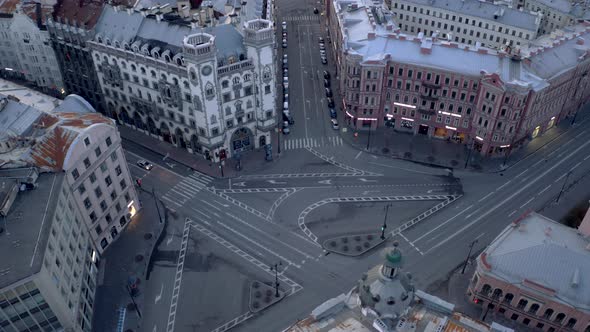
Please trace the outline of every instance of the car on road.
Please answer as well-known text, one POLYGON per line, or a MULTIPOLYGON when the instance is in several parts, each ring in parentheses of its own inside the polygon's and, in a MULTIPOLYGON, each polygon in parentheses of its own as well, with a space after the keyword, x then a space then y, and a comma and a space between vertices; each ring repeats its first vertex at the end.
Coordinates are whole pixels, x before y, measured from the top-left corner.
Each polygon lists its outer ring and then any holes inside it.
POLYGON ((283 68, 283 76, 288 76, 288 68, 283 68))
POLYGON ((330 73, 328 71, 324 70, 323 73, 324 79, 330 80, 330 73))
POLYGON ((290 133, 289 122, 287 121, 283 121, 283 126, 282 130, 284 135, 286 135, 290 133))
POLYGON ((287 48, 287 44, 288 46, 287 41, 285 38, 282 40, 282 46, 283 48, 287 48))
POLYGON ((319 45, 320 50, 325 50, 325 44, 321 43, 319 45))
POLYGON ((289 100, 289 94, 287 93, 288 94, 284 94, 284 102, 288 102, 289 100))
POLYGON ((314 14, 318 14, 319 12, 320 11, 316 8, 314 8, 313 11, 314 14))
POLYGON ((282 29, 285 30, 287 29, 287 24, 284 20, 282 23, 282 29))
POLYGON ((290 113, 291 112, 285 111, 283 111, 283 121, 287 121, 290 125, 293 125, 294 123, 294 119, 290 113))
POLYGON ((320 55, 324 57, 326 57, 326 51, 324 50, 320 50, 320 55))
POLYGON ((322 56, 321 59, 322 64, 327 64, 327 58, 324 56, 322 56))
POLYGON ((288 59, 288 55, 287 54, 283 54, 283 57, 284 61, 288 59))
POLYGON ((326 79, 324 79, 324 87, 330 87, 330 80, 326 79))
POLYGON ((336 119, 331 119, 331 123, 332 127, 334 130, 338 130, 339 128, 339 127, 338 123, 336 119))
POLYGON ((320 44, 323 43, 324 43, 324 41, 323 37, 319 37, 318 40, 320 44))
POLYGON ((325 91, 326 97, 330 97, 331 99, 332 95, 332 92, 330 88, 325 88, 325 91))
POLYGON ((332 98, 327 98, 328 107, 333 108, 334 106, 334 102, 332 98))
POLYGON ((152 164, 147 161, 142 159, 137 161, 137 165, 142 168, 149 171, 150 170, 153 168, 153 164, 152 164))
POLYGON ((337 114, 334 108, 330 108, 329 111, 330 113, 330 117, 333 119, 337 118, 337 114))

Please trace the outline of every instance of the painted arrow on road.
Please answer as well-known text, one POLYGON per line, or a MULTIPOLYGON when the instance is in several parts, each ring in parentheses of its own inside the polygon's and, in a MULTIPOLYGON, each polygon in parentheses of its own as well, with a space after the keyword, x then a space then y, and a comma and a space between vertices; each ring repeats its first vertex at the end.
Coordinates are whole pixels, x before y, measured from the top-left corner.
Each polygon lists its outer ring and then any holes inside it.
POLYGON ((166 163, 170 168, 174 168, 176 165, 173 163, 166 163))
POLYGON ((247 186, 245 184, 245 182, 239 182, 235 183, 232 183, 232 186, 236 186, 243 187, 247 186))
POLYGON ((381 191, 364 191, 363 190, 362 195, 366 195, 370 193, 377 193, 381 191))
POLYGON ((279 182, 275 180, 268 180, 266 181, 272 184, 286 184, 286 182, 279 182))
POLYGON ((162 297, 164 285, 162 284, 161 283, 161 288, 160 292, 155 298, 154 304, 157 304, 158 302, 162 297))
POLYGON ((319 184, 323 184, 330 185, 331 183, 331 179, 326 180, 318 181, 319 184))
POLYGON ((378 182, 375 180, 368 180, 364 178, 359 178, 360 181, 365 182, 378 182))

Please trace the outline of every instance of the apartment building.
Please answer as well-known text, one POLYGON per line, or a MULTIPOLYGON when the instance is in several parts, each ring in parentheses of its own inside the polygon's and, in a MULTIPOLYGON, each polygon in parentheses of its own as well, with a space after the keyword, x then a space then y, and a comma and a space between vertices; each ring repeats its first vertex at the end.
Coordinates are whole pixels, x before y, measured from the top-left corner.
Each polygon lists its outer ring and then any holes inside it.
POLYGON ((99 256, 125 227, 139 208, 137 197, 120 145, 120 139, 112 120, 96 113, 88 103, 78 96, 70 95, 50 113, 21 103, 16 98, 0 95, 0 152, 3 161, 0 171, 1 192, 0 197, 0 213, 4 219, 0 240, 2 274, 0 276, 0 330, 5 331, 91 331, 91 326, 99 256))
POLYGON ((537 12, 542 14, 542 19, 540 29, 540 34, 548 34, 557 29, 563 28, 567 26, 576 24, 581 21, 586 20, 590 20, 590 9, 588 4, 583 1, 559 0, 527 0, 525 1, 520 1, 519 7, 520 6, 528 11, 537 12))
POLYGON ((542 15, 535 12, 519 10, 512 7, 479 0, 392 0, 390 10, 396 14, 396 21, 401 31, 415 35, 422 33, 426 36, 431 36, 437 32, 439 38, 462 44, 474 45, 479 42, 481 46, 498 49, 508 46, 515 47, 526 45, 537 37, 542 15))
POLYGON ((589 67, 588 46, 584 41, 590 34, 590 25, 582 24, 562 30, 558 36, 549 36, 535 40, 535 45, 517 50, 504 51, 446 41, 431 37, 406 35, 395 29, 391 20, 376 19, 373 13, 383 9, 374 7, 374 2, 334 0, 330 3, 329 26, 337 64, 342 102, 349 127, 358 130, 370 130, 383 126, 399 131, 462 143, 486 156, 506 156, 514 146, 519 146, 543 133, 564 118, 575 116, 577 109, 590 98, 587 75, 589 67), (557 57, 564 60, 553 61, 557 57))
POLYGON ((91 50, 107 108, 117 121, 146 134, 199 154, 210 160, 217 161, 270 143, 270 132, 276 127, 275 104, 274 29, 271 21, 260 19, 249 20, 242 25, 224 24, 206 28, 201 28, 174 15, 150 14, 146 11, 125 10, 120 7, 106 6, 95 27, 95 38, 87 43, 91 50), (123 23, 127 28, 121 29, 123 23))
POLYGON ((38 87, 44 92, 54 95, 62 95, 63 83, 55 53, 51 45, 46 27, 46 21, 53 11, 52 6, 30 1, 24 1, 6 0, 0 6, 0 25, 2 29, 0 33, 3 42, 6 47, 0 47, 0 67, 4 76, 9 77, 21 78, 38 87))
POLYGON ((467 293, 474 303, 482 308, 484 315, 490 315, 495 312, 520 323, 527 327, 549 332, 563 331, 590 332, 590 306, 588 302, 590 295, 590 288, 585 281, 585 276, 590 270, 590 219, 586 218, 578 230, 570 228, 538 214, 532 212, 522 216, 506 227, 478 257, 476 271, 468 287, 467 293))

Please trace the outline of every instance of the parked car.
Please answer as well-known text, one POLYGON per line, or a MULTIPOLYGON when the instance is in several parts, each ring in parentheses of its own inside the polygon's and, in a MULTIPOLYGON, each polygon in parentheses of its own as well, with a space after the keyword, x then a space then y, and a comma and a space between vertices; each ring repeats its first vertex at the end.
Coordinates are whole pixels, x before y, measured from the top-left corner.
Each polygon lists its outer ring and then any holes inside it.
POLYGON ((332 128, 335 130, 338 130, 339 128, 339 127, 338 123, 336 119, 331 119, 332 128))
POLYGON ((287 102, 288 104, 289 98, 289 94, 287 93, 288 94, 284 94, 284 102, 287 102))
POLYGON ((328 107, 333 108, 334 106, 334 102, 332 98, 327 98, 328 107))
POLYGON ((153 168, 153 165, 147 161, 142 159, 142 160, 137 161, 137 165, 142 168, 149 171, 150 170, 153 168))
POLYGON ((326 79, 324 79, 324 87, 330 87, 330 80, 326 79))
POLYGON ((283 76, 288 76, 288 68, 283 68, 283 76))
POLYGON ((287 24, 284 20, 282 23, 282 28, 283 30, 287 29, 287 24))
POLYGON ((314 14, 318 14, 319 12, 320 11, 316 8, 314 8, 313 11, 314 14))
POLYGON ((283 59, 285 62, 288 58, 288 55, 287 54, 283 54, 283 59))
POLYGON ((293 125, 294 123, 294 119, 291 114, 287 111, 288 112, 283 111, 283 121, 286 121, 290 124, 288 125, 293 125))
POLYGON ((288 46, 287 42, 287 41, 288 40, 284 39, 282 41, 282 46, 283 48, 287 48, 287 44, 288 46))
POLYGON ((324 43, 320 43, 319 46, 320 50, 325 50, 325 44, 324 43))
POLYGON ((327 97, 331 98, 332 96, 332 92, 330 88, 325 88, 325 92, 326 96, 327 97))
POLYGON ((326 51, 324 50, 320 50, 320 55, 324 57, 326 56, 326 51))
POLYGON ((327 64, 327 58, 324 56, 322 56, 321 59, 322 64, 327 64))
POLYGON ((323 37, 319 37, 318 39, 319 43, 324 43, 324 41, 323 37))
POLYGON ((337 111, 336 113, 335 109, 331 108, 329 109, 330 115, 330 117, 334 119, 337 118, 337 111))
POLYGON ((283 134, 287 135, 288 134, 290 133, 289 122, 287 121, 283 121, 283 129, 282 127, 283 134))
POLYGON ((324 70, 323 73, 324 79, 325 79, 329 80, 330 78, 330 73, 328 71, 324 70))

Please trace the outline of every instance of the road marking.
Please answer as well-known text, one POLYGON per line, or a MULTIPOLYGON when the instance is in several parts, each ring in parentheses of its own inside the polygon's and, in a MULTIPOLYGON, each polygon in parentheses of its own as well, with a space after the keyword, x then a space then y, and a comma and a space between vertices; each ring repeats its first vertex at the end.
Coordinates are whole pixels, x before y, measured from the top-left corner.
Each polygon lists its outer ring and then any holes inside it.
POLYGON ((585 134, 585 132, 583 132, 579 133, 579 134, 574 137, 577 138, 580 136, 581 136, 585 134))
POLYGON ((515 176, 515 178, 517 178, 524 174, 524 173, 528 172, 529 169, 528 168, 526 169, 522 172, 515 176))
POLYGON ((584 161, 590 158, 590 155, 587 156, 583 159, 584 161))
POLYGON ((573 171, 573 170, 581 165, 581 162, 579 162, 571 168, 570 169, 569 171, 573 171))
POLYGON ((465 217, 465 219, 469 219, 472 215, 476 214, 481 208, 479 208, 477 209, 470 214, 465 217))
POLYGON ((330 179, 326 180, 324 180, 318 181, 319 184, 323 184, 330 185, 332 180, 330 179))
POLYGON ((568 174, 566 173, 564 174, 563 174, 554 181, 554 183, 556 183, 560 181, 562 179, 568 174))
POLYGON ((540 160, 534 164, 533 163, 532 167, 536 167, 536 166, 544 161, 544 159, 543 159, 541 160, 540 160))
POLYGON ((442 241, 427 251, 429 252, 435 249, 454 238, 456 236, 484 218, 490 214, 496 209, 510 201, 540 179, 547 175, 550 172, 584 148, 590 144, 590 141, 588 141, 581 145, 565 157, 561 159, 557 162, 551 167, 531 181, 525 184, 519 189, 508 197, 487 211, 481 214, 475 219, 471 222, 452 234, 446 239, 442 241))
POLYGON ((178 258, 175 277, 174 284, 170 306, 166 332, 173 332, 175 323, 176 313, 177 308, 178 304, 178 299, 180 292, 180 288, 182 280, 182 276, 184 267, 185 256, 187 251, 188 241, 190 231, 190 227, 191 223, 189 218, 186 218, 182 236, 182 240, 178 258))
POLYGON ((242 187, 245 187, 245 182, 234 182, 233 184, 234 188, 236 186, 242 187))
POLYGON ((358 180, 366 183, 367 182, 377 182, 377 180, 368 180, 364 178, 359 178, 358 180))
POLYGON ((201 201, 202 202, 207 205, 216 210, 221 212, 222 210, 218 207, 202 199, 200 199, 201 201))
POLYGON ((405 168, 401 167, 398 167, 390 165, 380 163, 376 162, 368 162, 368 164, 378 165, 379 166, 391 168, 398 169, 410 172, 421 174, 433 175, 437 175, 436 173, 432 173, 419 171, 405 168))
POLYGON ((267 180, 265 181, 271 184, 286 184, 286 182, 281 182, 274 180, 267 180))
POLYGON ((418 247, 414 245, 414 243, 410 241, 409 241, 401 232, 397 234, 399 235, 415 249, 419 254, 423 256, 424 254, 418 247))
POLYGON ((164 287, 163 282, 161 285, 161 289, 159 294, 155 297, 154 304, 157 304, 161 298, 163 293, 163 289, 164 287))
POLYGON ((190 207, 190 209, 197 213, 198 213, 206 218, 210 219, 212 218, 208 215, 199 210, 196 209, 192 207, 190 207))
POLYGON ((531 198, 526 202, 522 205, 520 206, 520 210, 521 209, 525 206, 531 202, 536 198, 534 197, 531 198))
POLYGON ((496 189, 497 190, 499 190, 503 188, 509 184, 510 182, 511 184, 511 180, 508 180, 508 181, 496 189))
POLYGON ((413 242, 415 243, 425 237, 434 232, 440 228, 447 224, 451 221, 467 211, 473 207, 473 205, 470 205, 470 206, 466 208, 460 212, 443 223, 434 228, 416 239, 413 242))
POLYGON ((551 187, 551 184, 548 185, 542 190, 537 194, 540 195, 546 191, 551 187))
POLYGON ((173 233, 168 239, 166 243, 168 245, 172 242, 175 235, 175 230, 174 228, 173 233))
POLYGON ((490 193, 483 197, 479 200, 477 201, 480 202, 481 202, 485 200, 489 197, 494 194, 494 192, 490 192, 490 193))
POLYGON ((362 153, 362 151, 359 151, 357 155, 356 155, 354 159, 355 159, 355 160, 359 158, 362 153))
POLYGON ((517 210, 512 211, 509 215, 509 217, 513 216, 516 212, 517 214, 517 210))

